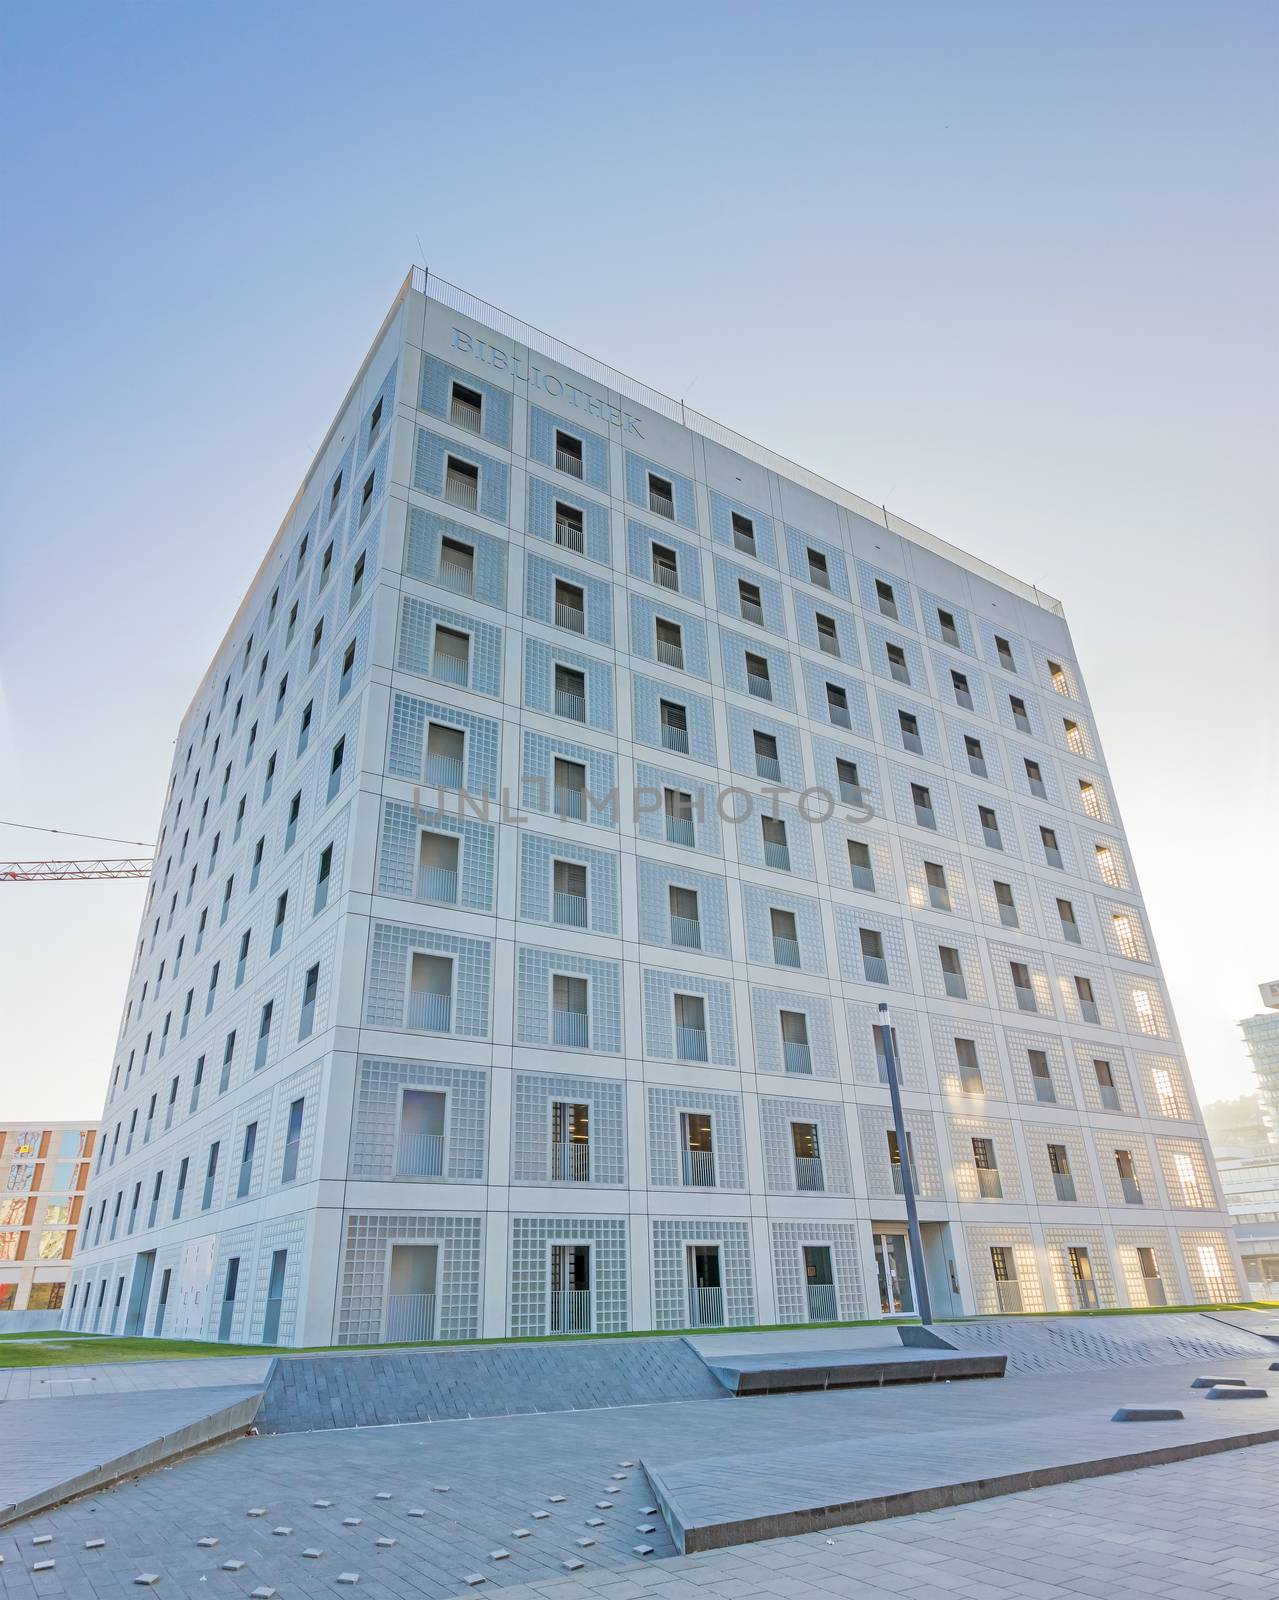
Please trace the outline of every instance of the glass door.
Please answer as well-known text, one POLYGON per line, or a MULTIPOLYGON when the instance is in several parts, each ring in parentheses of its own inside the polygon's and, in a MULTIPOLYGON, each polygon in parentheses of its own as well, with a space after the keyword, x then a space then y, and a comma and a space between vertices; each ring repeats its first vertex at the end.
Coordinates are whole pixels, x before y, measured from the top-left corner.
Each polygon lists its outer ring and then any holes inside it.
POLYGON ((906 1235, 896 1232, 876 1232, 873 1236, 882 1313, 886 1315, 909 1314, 913 1312, 913 1297, 910 1279, 906 1235))

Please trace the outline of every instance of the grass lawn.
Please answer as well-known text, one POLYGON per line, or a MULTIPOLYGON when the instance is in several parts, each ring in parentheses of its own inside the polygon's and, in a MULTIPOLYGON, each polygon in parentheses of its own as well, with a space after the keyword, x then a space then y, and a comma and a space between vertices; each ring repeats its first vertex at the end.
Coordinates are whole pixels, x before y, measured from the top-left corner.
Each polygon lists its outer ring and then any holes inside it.
MULTIPOLYGON (((190 1340, 174 1340, 61 1333, 56 1331, 0 1335, 0 1369, 188 1358, 209 1358, 306 1352, 259 1345, 239 1345, 190 1340)), ((1067 1316, 1086 1318, 1236 1310, 1279 1310, 1279 1302, 1243 1302, 1214 1305, 1108 1308, 1094 1311, 1026 1313, 1027 1320, 1067 1316)), ((685 1332, 722 1333, 796 1332, 800 1328, 790 1324, 721 1329, 685 1330, 639 1330, 600 1335, 581 1335, 568 1337, 623 1340, 632 1338, 681 1337, 685 1332)), ((799 1325, 803 1328, 889 1327, 917 1321, 913 1317, 799 1325)), ((545 1337, 450 1341, 452 1345, 548 1342, 545 1337)), ((378 1345, 372 1346, 308 1347, 312 1354, 336 1350, 346 1354, 365 1349, 386 1350, 405 1346, 378 1345)), ((937 1322, 990 1320, 980 1318, 941 1319, 937 1322)))
POLYGON ((60 1334, 55 1331, 51 1333, 0 1336, 0 1369, 56 1366, 197 1357, 218 1357, 273 1353, 269 1347, 211 1343, 199 1341, 60 1334))

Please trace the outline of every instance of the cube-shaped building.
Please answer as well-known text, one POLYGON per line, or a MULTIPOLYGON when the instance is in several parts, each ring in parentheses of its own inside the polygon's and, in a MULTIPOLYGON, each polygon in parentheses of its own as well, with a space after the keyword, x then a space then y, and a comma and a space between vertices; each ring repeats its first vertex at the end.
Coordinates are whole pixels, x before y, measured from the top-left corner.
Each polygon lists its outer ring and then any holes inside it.
POLYGON ((842 1320, 910 1313, 904 1189, 913 1182, 936 1315, 1222 1301, 1239 1293, 1226 1214, 1078 662, 1058 601, 419 270, 404 284, 181 724, 64 1319, 66 1327, 289 1345, 345 1344, 842 1320), (892 1118, 880 1002, 891 1005, 906 1138, 892 1118))

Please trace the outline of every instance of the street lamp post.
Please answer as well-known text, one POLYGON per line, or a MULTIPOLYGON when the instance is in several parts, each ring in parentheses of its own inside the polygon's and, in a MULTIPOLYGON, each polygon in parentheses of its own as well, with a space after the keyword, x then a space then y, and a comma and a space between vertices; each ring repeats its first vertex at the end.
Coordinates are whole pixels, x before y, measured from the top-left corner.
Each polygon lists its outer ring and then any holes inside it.
POLYGON ((917 1309, 922 1324, 931 1324, 932 1317, 923 1248, 903 1113, 892 1032, 891 1017, 887 1003, 880 1003, 878 1008, 886 1068, 902 1174, 902 1180, 907 1216, 911 1272, 914 1283, 917 1309))

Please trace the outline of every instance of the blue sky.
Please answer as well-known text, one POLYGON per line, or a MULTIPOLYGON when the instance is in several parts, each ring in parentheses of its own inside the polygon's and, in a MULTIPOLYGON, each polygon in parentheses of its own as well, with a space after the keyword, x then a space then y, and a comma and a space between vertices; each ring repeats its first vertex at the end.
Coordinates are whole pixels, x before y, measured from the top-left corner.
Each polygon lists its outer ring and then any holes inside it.
MULTIPOLYGON (((1065 599, 1196 1078, 1205 1099, 1249 1086, 1234 1019, 1256 1008, 1255 983, 1277 975, 1275 818, 1279 576, 1274 519, 1277 9, 1271 4, 1024 4, 515 6, 61 4, 9 12, 0 75, 7 169, 1 178, 5 470, 0 476, 0 818, 151 838, 178 721, 398 284, 413 259, 1065 599)), ((97 1114, 143 887, 118 883, 0 888, 0 1115, 97 1114)), ((0 829, 0 855, 57 855, 58 841, 0 829)))

